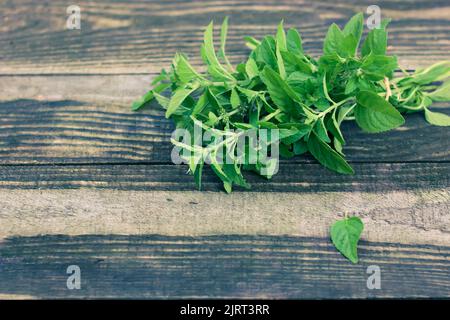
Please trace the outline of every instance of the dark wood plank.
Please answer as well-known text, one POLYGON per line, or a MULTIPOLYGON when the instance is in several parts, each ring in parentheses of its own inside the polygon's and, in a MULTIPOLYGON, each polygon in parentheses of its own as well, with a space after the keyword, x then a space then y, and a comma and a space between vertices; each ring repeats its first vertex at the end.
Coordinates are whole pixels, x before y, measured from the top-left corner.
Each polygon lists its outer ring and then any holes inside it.
MULTIPOLYGON (((357 11, 363 11, 374 2, 367 0, 362 1, 348 0, 337 2, 296 0, 230 1, 221 0, 195 1, 77 1, 82 11, 81 30, 65 30, 67 1, 56 0, 32 1, 1 1, 0 8, 4 22, 0 30, 0 73, 138 73, 158 72, 162 67, 168 67, 176 50, 188 53, 196 67, 200 66, 199 51, 203 30, 212 18, 218 22, 225 16, 231 16, 228 46, 228 52, 232 63, 240 62, 248 52, 243 45, 243 36, 248 35, 259 37, 274 32, 279 21, 284 18, 286 25, 299 27, 305 41, 305 48, 313 55, 320 54, 326 29, 333 21, 342 24, 357 11)), ((384 17, 392 17, 390 51, 400 56, 400 63, 406 68, 414 68, 440 60, 449 59, 450 45, 448 36, 450 29, 450 9, 446 0, 426 1, 401 1, 377 1, 384 17)))
MULTIPOLYGON (((250 172, 246 172, 245 176, 252 186, 251 192, 292 192, 303 193, 326 192, 386 192, 408 190, 446 190, 450 184, 450 163, 446 162, 426 163, 354 163, 355 175, 343 175, 329 171, 320 165, 313 163, 306 163, 286 162, 281 165, 278 172, 272 179, 268 180, 250 172)), ((115 164, 109 165, 92 164, 94 165, 6 165, 0 166, 0 189, 13 190, 22 190, 37 189, 41 190, 88 189, 139 191, 195 191, 196 187, 192 176, 187 173, 187 165, 142 164, 128 165, 115 164)), ((203 176, 202 191, 224 191, 221 182, 209 168, 205 167, 203 176)), ((237 188, 238 192, 245 192, 245 189, 237 188)))
MULTIPOLYGON (((129 104, 100 102, 95 103, 72 100, 48 101, 22 99, 12 101, 0 102, 0 164, 35 163, 97 163, 101 162, 112 163, 123 162, 132 163, 170 163, 170 152, 172 148, 170 136, 174 128, 170 120, 165 119, 162 112, 148 109, 134 114, 130 109, 129 104)), ((422 114, 412 114, 407 116, 406 124, 402 127, 390 132, 379 134, 363 134, 354 122, 344 123, 343 132, 348 144, 344 150, 349 160, 359 162, 446 161, 450 160, 450 147, 449 130, 445 127, 430 126, 424 119, 422 114)), ((311 162, 311 157, 299 157, 293 161, 302 162, 311 162)), ((440 107, 441 112, 450 113, 448 103, 440 107)))
POLYGON ((157 236, 101 236, 92 235, 75 237, 61 236, 44 236, 11 238, 0 243, 0 295, 10 298, 28 296, 39 298, 200 298, 337 298, 375 298, 450 297, 450 247, 430 245, 404 245, 392 243, 377 243, 362 241, 360 251, 361 264, 353 265, 342 258, 331 245, 328 239, 300 237, 246 236, 175 237, 157 236), (66 270, 69 265, 78 265, 81 270, 81 290, 68 290, 66 286, 67 275, 66 270), (368 265, 378 265, 381 271, 381 290, 369 290, 366 285, 368 265))

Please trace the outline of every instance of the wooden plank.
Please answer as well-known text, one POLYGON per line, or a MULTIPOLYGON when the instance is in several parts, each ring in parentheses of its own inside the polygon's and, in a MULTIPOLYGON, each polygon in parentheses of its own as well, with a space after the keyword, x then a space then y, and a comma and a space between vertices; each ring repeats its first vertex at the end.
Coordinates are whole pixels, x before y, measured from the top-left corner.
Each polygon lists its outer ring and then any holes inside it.
MULTIPOLYGON (((242 36, 249 35, 259 38, 268 33, 273 34, 279 21, 284 18, 286 25, 299 27, 305 41, 305 47, 310 54, 319 56, 327 27, 334 21, 341 25, 356 11, 364 11, 372 2, 368 0, 361 1, 345 0, 338 3, 326 1, 286 0, 282 1, 266 0, 256 2, 212 0, 206 1, 103 1, 99 2, 77 1, 81 9, 81 30, 65 30, 67 2, 61 0, 32 2, 22 1, 2 1, 0 8, 4 22, 0 28, 0 73, 6 74, 55 73, 143 73, 156 72, 164 67, 168 67, 175 52, 182 51, 188 54, 197 68, 200 64, 199 49, 204 28, 212 18, 217 22, 227 15, 231 17, 231 27, 229 31, 228 52, 232 63, 240 62, 248 53, 243 44, 242 36)), ((399 1, 390 0, 377 2, 384 16, 394 18, 390 30, 390 52, 400 55, 400 63, 406 68, 414 68, 440 60, 449 59, 450 45, 448 36, 450 29, 450 8, 447 1, 399 1)))
MULTIPOLYGON (((356 175, 343 175, 329 171, 319 164, 311 163, 286 162, 281 165, 277 174, 270 181, 251 172, 245 172, 245 177, 252 186, 251 190, 255 192, 291 192, 302 193, 325 192, 376 192, 406 190, 427 189, 434 190, 447 188, 450 184, 450 162, 422 163, 353 163, 356 175)), ((121 164, 44 165, 37 165, 6 165, 0 166, 0 189, 9 190, 22 190, 37 189, 41 190, 60 189, 91 189, 137 191, 193 191, 197 189, 192 176, 187 173, 187 165, 145 164, 125 165, 121 164)), ((223 191, 222 184, 210 168, 206 166, 203 173, 202 184, 202 191, 223 191)), ((237 192, 245 192, 243 188, 236 187, 237 192)))
MULTIPOLYGON (((115 183, 108 182, 101 169, 94 167, 91 171, 95 176, 86 177, 84 166, 78 170, 52 175, 41 175, 43 171, 38 171, 34 182, 30 184, 19 173, 20 167, 9 172, 22 182, 10 181, 0 190, 1 208, 0 215, 0 239, 15 236, 30 236, 44 234, 157 234, 190 236, 220 234, 241 234, 290 235, 320 237, 327 237, 331 222, 345 214, 361 216, 366 226, 365 239, 369 241, 446 245, 450 243, 450 206, 449 167, 424 165, 409 169, 400 167, 378 166, 361 166, 366 175, 355 181, 337 176, 327 181, 321 170, 312 169, 307 177, 287 178, 290 167, 281 176, 282 181, 256 184, 254 192, 236 192, 230 195, 223 192, 185 190, 183 176, 164 177, 162 169, 156 178, 151 178, 153 168, 146 172, 138 169, 135 174, 123 173, 128 179, 122 184, 120 177, 115 183), (137 187, 152 186, 145 190, 133 190, 133 178, 137 187), (72 180, 74 190, 70 190, 70 182, 59 183, 62 179, 72 180), (150 180, 135 178, 139 173, 150 180), (114 190, 116 186, 122 186, 122 190, 114 190), (161 184, 161 189, 153 187, 161 184)), ((207 188, 219 187, 215 179, 207 188)), ((299 172, 307 172, 306 168, 302 170, 292 170, 291 174, 299 172)), ((30 172, 24 174, 31 181, 30 172)))
MULTIPOLYGON (((165 119, 162 111, 146 110, 137 113, 130 111, 129 103, 89 102, 74 100, 41 101, 37 100, 21 99, 16 100, 0 102, 0 164, 35 163, 97 163, 102 162, 113 163, 122 162, 171 163, 170 154, 172 147, 170 143, 170 136, 174 128, 170 120, 165 119)), ((348 143, 344 150, 350 161, 381 162, 392 161, 396 162, 407 161, 450 161, 450 147, 449 130, 444 127, 430 126, 424 119, 422 114, 412 114, 407 116, 406 124, 402 127, 387 133, 377 134, 364 134, 353 122, 344 123, 343 131, 348 143)), ((443 104, 440 108, 441 112, 450 114, 449 104, 443 104)), ((300 157, 295 161, 304 162, 312 162, 310 157, 300 157)))
POLYGON ((74 237, 66 236, 44 236, 12 238, 0 243, 0 255, 2 259, 0 266, 0 293, 6 298, 18 298, 31 295, 36 298, 148 298, 156 299, 179 298, 346 298, 385 298, 450 297, 450 247, 431 245, 405 245, 390 243, 377 243, 362 241, 360 251, 361 264, 352 265, 341 257, 331 246, 328 239, 302 237, 274 236, 213 236, 191 237, 95 235, 74 237), (78 265, 81 270, 81 290, 68 290, 66 286, 67 277, 66 270, 69 265, 78 265), (371 290, 367 289, 367 267, 375 264, 381 269, 381 290, 371 290))

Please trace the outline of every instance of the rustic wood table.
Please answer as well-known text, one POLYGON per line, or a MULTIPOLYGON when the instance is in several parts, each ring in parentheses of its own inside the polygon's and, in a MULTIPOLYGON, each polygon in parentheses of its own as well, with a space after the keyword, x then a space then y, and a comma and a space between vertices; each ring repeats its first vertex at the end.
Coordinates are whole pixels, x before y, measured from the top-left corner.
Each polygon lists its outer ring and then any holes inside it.
MULTIPOLYGON (((282 164, 278 175, 270 182, 251 175, 252 190, 225 194, 213 174, 206 172, 203 192, 196 191, 192 177, 186 174, 186 167, 173 165, 170 160, 172 125, 157 108, 149 108, 137 113, 130 111, 130 103, 149 88, 149 82, 161 68, 168 67, 176 50, 186 52, 196 67, 200 67, 199 48, 204 28, 212 18, 219 22, 226 15, 230 16, 228 51, 233 63, 241 62, 248 52, 243 45, 242 37, 249 34, 258 38, 274 31, 279 20, 300 29, 306 50, 314 56, 321 53, 321 42, 330 23, 342 24, 357 11, 364 11, 372 1, 215 0, 211 1, 127 1, 117 0, 77 1, 81 11, 81 30, 66 30, 68 1, 54 0, 50 1, 2 0, 0 9, 0 298, 197 298, 283 298, 450 297, 450 132, 448 128, 428 125, 420 114, 409 115, 404 126, 387 134, 367 135, 350 123, 343 127, 349 143, 345 151, 357 174, 353 176, 339 175, 322 168, 310 157, 300 157, 282 164), (359 251, 360 263, 353 266, 336 251, 329 240, 330 223, 345 214, 358 214, 366 225, 359 251), (81 290, 69 290, 66 285, 69 265, 78 265, 81 271, 81 290), (372 265, 380 266, 381 289, 369 290, 366 285, 367 268, 372 265)), ((392 17, 389 52, 399 55, 399 63, 409 70, 450 58, 450 3, 446 0, 390 1, 378 2, 384 16, 392 17)), ((450 103, 435 105, 442 112, 450 114, 450 103)))

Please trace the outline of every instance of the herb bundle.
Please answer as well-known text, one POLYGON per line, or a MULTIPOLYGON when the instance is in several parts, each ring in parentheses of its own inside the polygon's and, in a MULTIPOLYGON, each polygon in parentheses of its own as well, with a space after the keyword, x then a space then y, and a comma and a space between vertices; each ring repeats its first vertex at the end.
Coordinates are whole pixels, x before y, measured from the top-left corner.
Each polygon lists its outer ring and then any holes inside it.
MULTIPOLYGON (((236 156, 234 147, 242 130, 259 129, 279 129, 279 152, 282 158, 289 158, 308 152, 328 169, 344 174, 354 174, 353 169, 346 160, 343 149, 346 143, 340 127, 343 122, 354 120, 363 131, 371 133, 384 132, 400 126, 404 123, 404 113, 423 112, 428 123, 441 126, 450 126, 450 116, 429 110, 432 101, 450 101, 450 80, 436 86, 437 81, 446 80, 450 75, 450 61, 441 62, 411 74, 403 70, 403 76, 394 79, 394 72, 399 68, 396 56, 387 55, 387 31, 388 19, 383 20, 379 28, 370 30, 360 46, 364 23, 363 13, 358 13, 350 19, 342 30, 335 23, 329 27, 323 46, 323 55, 317 59, 304 53, 300 33, 294 28, 285 31, 281 21, 275 36, 266 36, 261 40, 245 37, 246 44, 251 50, 248 59, 235 67, 231 65, 225 53, 228 24, 226 18, 221 26, 220 43, 217 52, 213 42, 213 22, 209 24, 204 33, 204 41, 201 47, 201 56, 207 67, 206 72, 200 73, 193 68, 184 54, 176 53, 170 72, 164 71, 152 82, 153 88, 131 106, 135 111, 154 99, 164 108, 166 117, 172 119, 177 127, 192 131, 195 125, 199 125, 203 131, 213 130, 216 136, 222 136, 221 143, 230 146, 227 150, 234 160, 230 163, 222 164, 214 160, 218 151, 217 144, 211 143, 190 144, 172 139, 173 144, 188 151, 192 156, 186 161, 200 189, 204 160, 209 157, 211 167, 223 184, 226 191, 231 192, 234 185, 250 188, 242 172, 250 170, 270 178, 276 165, 272 162, 242 163, 236 156)), ((337 222, 332 229, 332 241, 344 255, 356 262, 356 244, 362 229, 359 219, 354 217, 337 222), (351 223, 358 226, 351 228, 351 223)))

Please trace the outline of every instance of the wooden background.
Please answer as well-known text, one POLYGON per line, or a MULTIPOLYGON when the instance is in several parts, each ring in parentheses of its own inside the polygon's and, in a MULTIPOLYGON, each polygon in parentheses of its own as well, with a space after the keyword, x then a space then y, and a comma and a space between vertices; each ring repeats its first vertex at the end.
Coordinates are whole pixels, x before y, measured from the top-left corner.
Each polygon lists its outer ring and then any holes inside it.
MULTIPOLYGON (((388 133, 373 135, 363 134, 353 123, 346 124, 344 130, 348 143, 345 151, 356 172, 356 176, 343 176, 325 170, 309 157, 300 157, 282 164, 279 174, 270 182, 251 175, 252 191, 239 191, 226 196, 213 174, 206 172, 204 192, 196 192, 192 177, 186 175, 186 167, 171 165, 169 137, 173 127, 156 108, 134 113, 130 111, 130 102, 149 88, 149 82, 162 67, 168 67, 175 51, 187 52, 195 67, 200 67, 199 50, 204 26, 212 19, 218 22, 226 15, 231 16, 227 50, 233 63, 241 61, 248 53, 243 44, 243 35, 259 37, 275 31, 279 19, 300 29, 306 50, 313 55, 320 55, 322 40, 330 23, 342 24, 357 11, 364 11, 373 1, 296 1, 290 0, 142 1, 78 1, 81 10, 81 30, 65 30, 66 7, 73 2, 57 0, 1 0, 0 5, 0 298, 125 298, 244 298, 450 297, 450 134, 448 128, 429 126, 419 114, 409 116, 404 126, 388 133), (345 214, 361 216, 366 226, 360 248, 360 264, 352 265, 333 248, 328 238, 330 223, 345 214), (370 264, 381 267, 382 290, 370 290, 366 288, 367 268, 370 264), (81 266, 82 290, 68 290, 66 268, 73 264, 81 266)), ((404 1, 390 0, 377 2, 384 17, 392 17, 389 51, 398 55, 401 64, 409 70, 450 58, 450 5, 448 1, 404 1)), ((450 103, 440 103, 435 109, 450 115, 450 103)))

